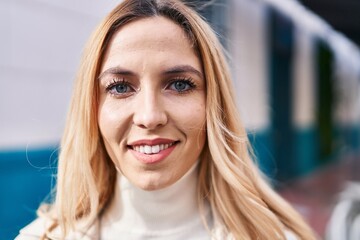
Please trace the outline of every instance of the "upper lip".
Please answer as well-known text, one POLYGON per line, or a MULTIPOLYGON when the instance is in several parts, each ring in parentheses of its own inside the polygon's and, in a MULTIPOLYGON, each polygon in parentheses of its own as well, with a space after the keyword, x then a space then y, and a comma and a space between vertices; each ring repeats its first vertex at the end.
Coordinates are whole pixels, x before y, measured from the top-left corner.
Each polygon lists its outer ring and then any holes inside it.
POLYGON ((156 145, 164 144, 168 144, 173 143, 178 141, 170 139, 162 138, 157 138, 155 139, 142 139, 134 141, 129 143, 128 146, 132 146, 147 145, 151 146, 156 145))

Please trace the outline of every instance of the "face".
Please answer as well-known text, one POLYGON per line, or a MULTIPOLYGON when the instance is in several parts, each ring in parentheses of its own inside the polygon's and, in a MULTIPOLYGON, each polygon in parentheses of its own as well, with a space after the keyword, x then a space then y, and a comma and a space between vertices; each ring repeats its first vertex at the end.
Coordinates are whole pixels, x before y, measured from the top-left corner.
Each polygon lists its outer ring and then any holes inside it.
POLYGON ((182 177, 196 162, 203 148, 205 140, 205 82, 203 76, 201 64, 189 40, 181 28, 170 20, 163 17, 153 17, 134 21, 120 28, 113 37, 109 45, 103 62, 99 79, 100 98, 98 123, 107 152, 119 171, 135 185, 145 190, 154 190, 163 188, 172 184, 182 177))

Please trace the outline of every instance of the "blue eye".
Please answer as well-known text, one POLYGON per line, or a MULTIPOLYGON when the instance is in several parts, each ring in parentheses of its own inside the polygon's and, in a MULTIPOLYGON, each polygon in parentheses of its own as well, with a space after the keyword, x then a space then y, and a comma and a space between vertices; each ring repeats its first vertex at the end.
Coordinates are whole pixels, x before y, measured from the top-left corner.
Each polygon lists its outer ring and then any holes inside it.
POLYGON ((130 89, 130 87, 128 85, 123 83, 118 83, 120 84, 115 84, 117 85, 113 86, 113 88, 116 92, 117 93, 125 93, 129 91, 130 89))
POLYGON ((110 94, 117 95, 123 95, 132 91, 132 89, 130 85, 127 81, 123 80, 118 80, 114 79, 113 82, 106 87, 106 91, 110 93, 110 94))
POLYGON ((172 82, 169 86, 170 89, 179 92, 185 92, 191 90, 195 87, 195 84, 190 80, 192 79, 179 79, 181 80, 176 80, 172 82))

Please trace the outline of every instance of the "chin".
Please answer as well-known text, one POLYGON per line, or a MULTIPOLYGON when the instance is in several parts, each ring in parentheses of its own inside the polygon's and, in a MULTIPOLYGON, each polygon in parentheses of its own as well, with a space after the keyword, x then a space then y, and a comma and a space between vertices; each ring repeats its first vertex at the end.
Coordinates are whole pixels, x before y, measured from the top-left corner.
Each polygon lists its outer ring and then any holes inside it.
POLYGON ((157 183, 139 183, 141 184, 136 184, 137 187, 145 191, 154 191, 159 190, 165 187, 166 187, 161 184, 157 183))
POLYGON ((155 191, 161 189, 161 187, 154 185, 148 185, 144 186, 139 186, 142 190, 147 191, 155 191))
POLYGON ((159 179, 141 179, 140 181, 136 182, 134 182, 137 187, 145 191, 153 191, 160 190, 169 186, 173 184, 173 182, 171 181, 164 181, 164 180, 160 175, 159 179))

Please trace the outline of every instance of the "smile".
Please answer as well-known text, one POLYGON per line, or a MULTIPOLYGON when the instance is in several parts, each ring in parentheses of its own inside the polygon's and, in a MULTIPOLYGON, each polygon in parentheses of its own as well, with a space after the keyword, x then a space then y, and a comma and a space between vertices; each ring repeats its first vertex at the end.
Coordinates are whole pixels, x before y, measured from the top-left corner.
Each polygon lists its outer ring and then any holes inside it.
POLYGON ((174 141, 173 143, 165 144, 149 145, 140 145, 134 146, 131 148, 137 152, 144 154, 155 154, 159 153, 159 152, 167 149, 176 143, 174 141))
POLYGON ((176 147, 180 141, 175 141, 170 139, 158 138, 157 139, 147 140, 145 139, 136 141, 129 144, 128 147, 130 151, 135 157, 135 158, 143 164, 155 164, 160 162, 166 159, 172 152, 176 147))

